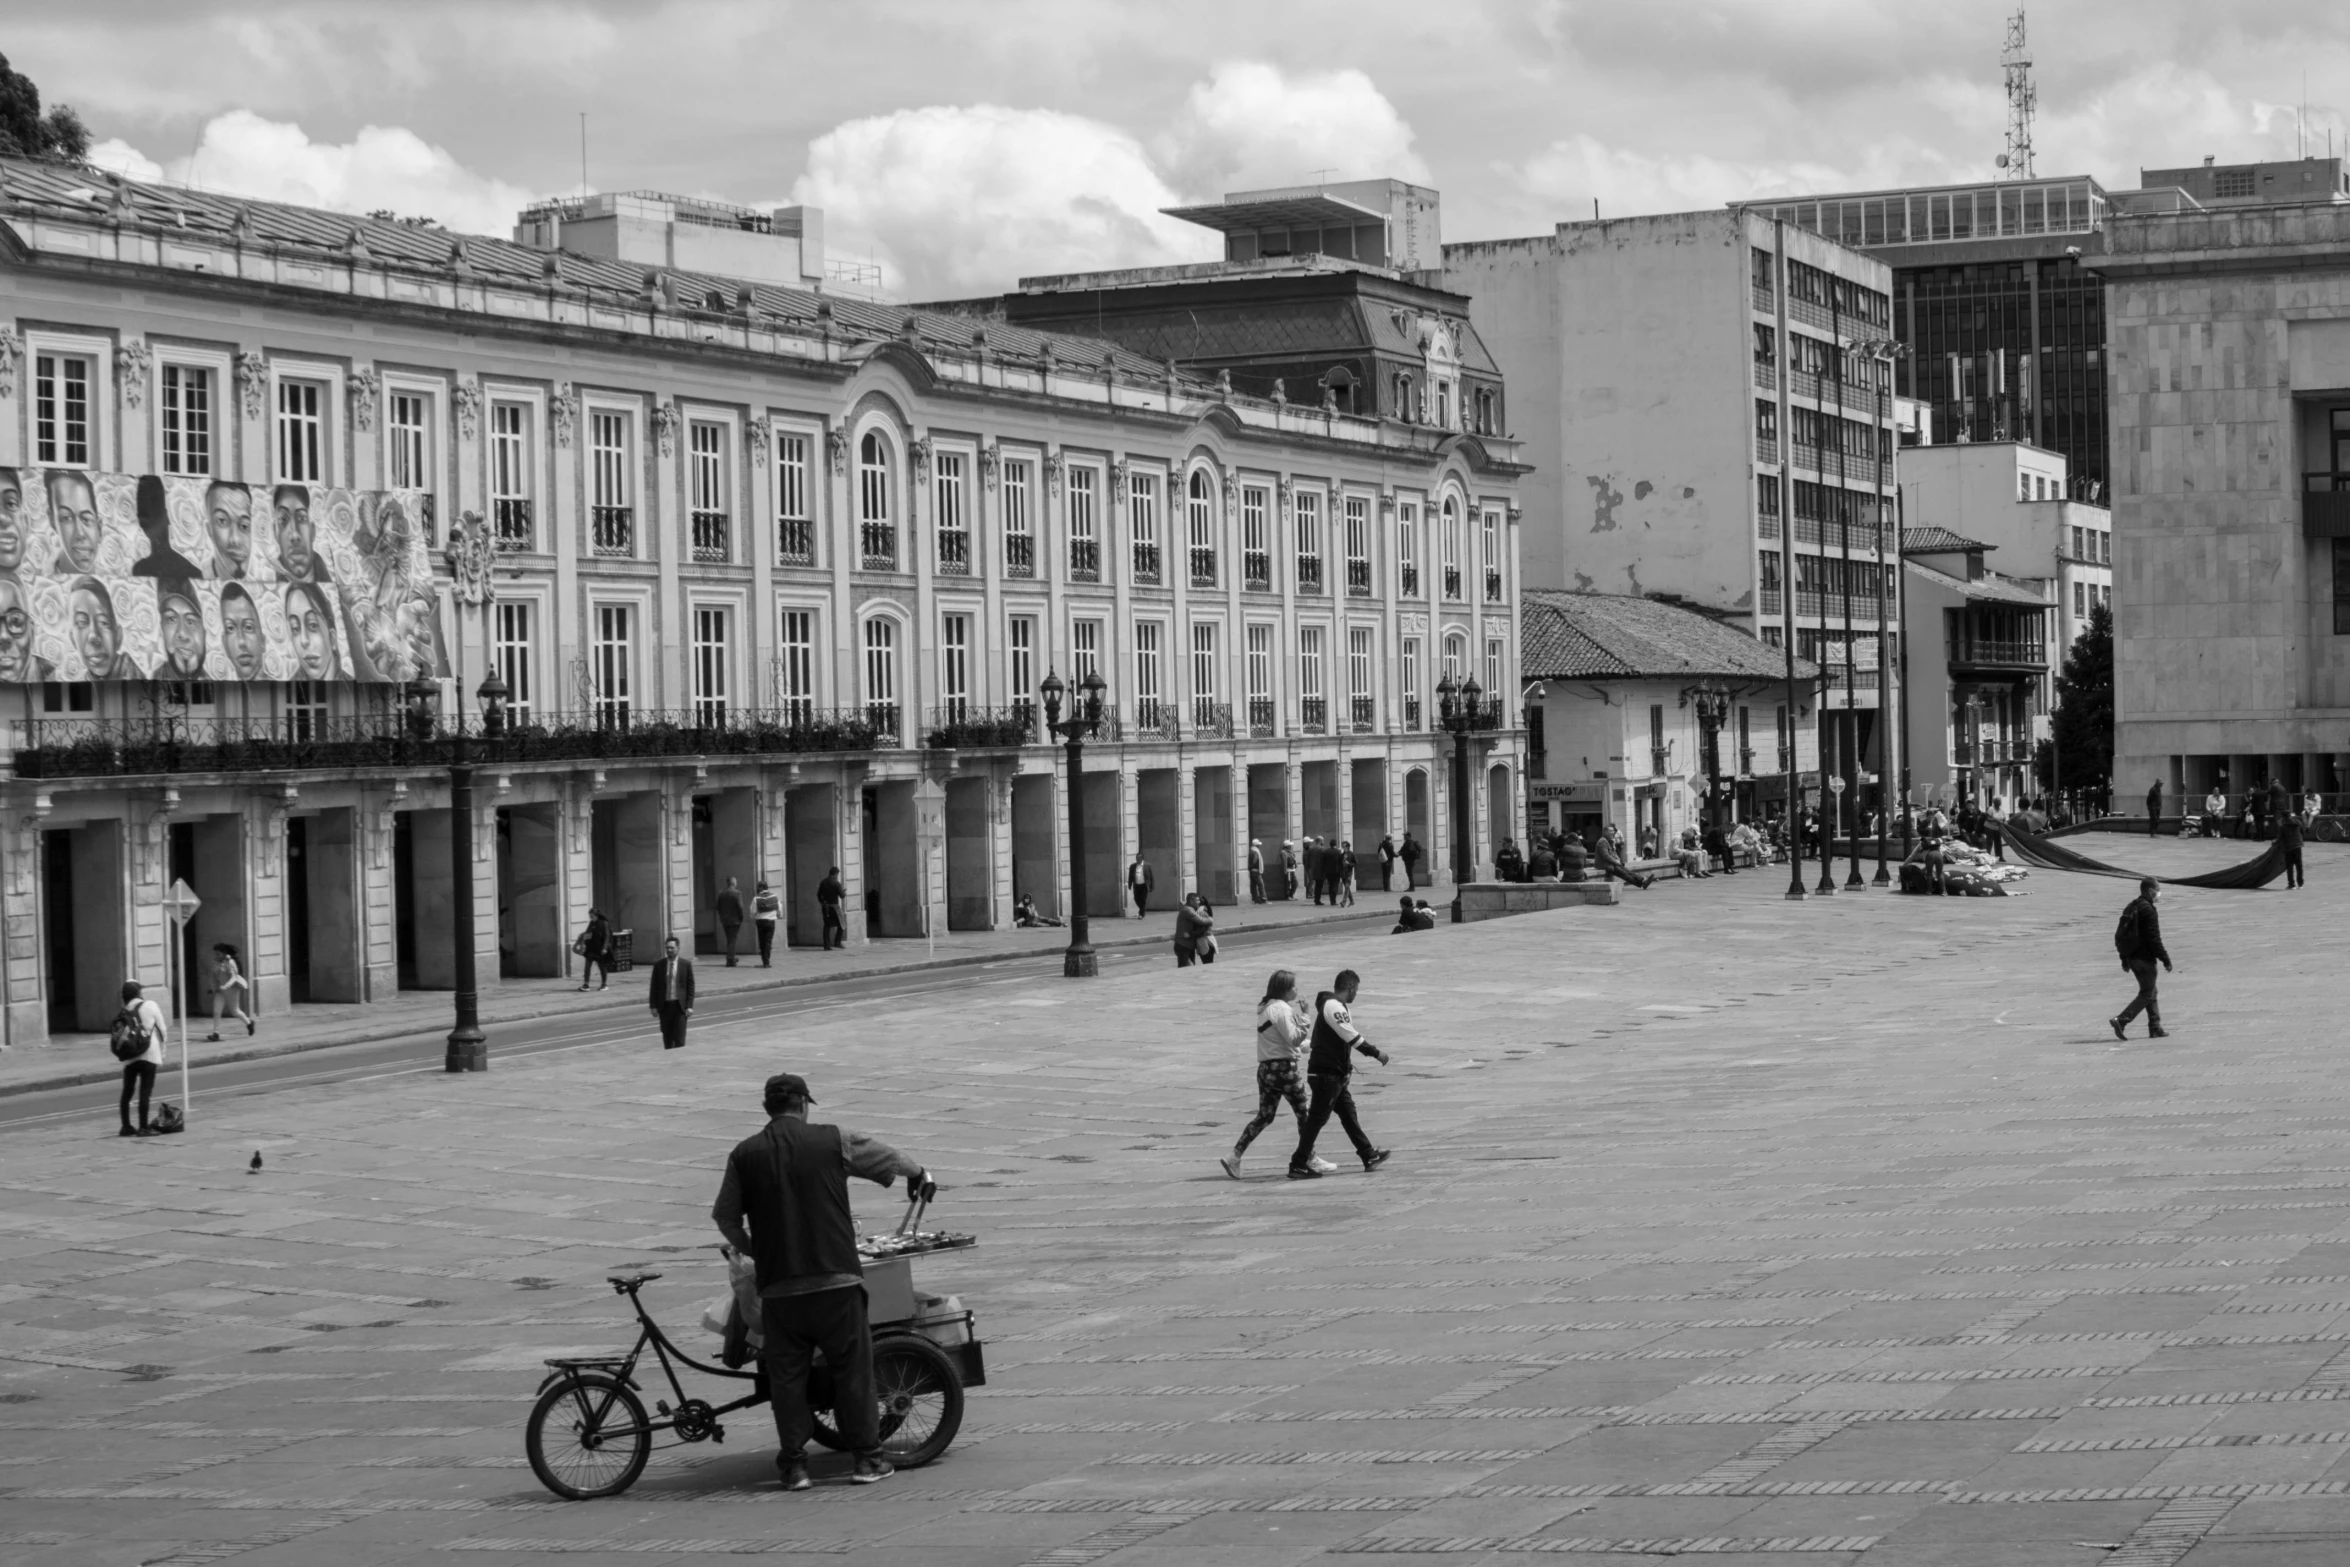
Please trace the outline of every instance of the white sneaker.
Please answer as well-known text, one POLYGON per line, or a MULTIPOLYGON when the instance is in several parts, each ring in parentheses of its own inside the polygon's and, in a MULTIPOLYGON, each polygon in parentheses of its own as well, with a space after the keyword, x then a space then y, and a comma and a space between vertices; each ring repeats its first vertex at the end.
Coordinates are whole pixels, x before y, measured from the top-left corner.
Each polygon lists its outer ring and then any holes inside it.
POLYGON ((1241 1178, 1240 1171, 1240 1157, 1236 1155, 1228 1155, 1220 1158, 1219 1162, 1225 1173, 1231 1178, 1237 1180, 1241 1178))
POLYGON ((1311 1167, 1324 1174, 1332 1173, 1338 1168, 1336 1164, 1317 1155, 1310 1160, 1311 1167))

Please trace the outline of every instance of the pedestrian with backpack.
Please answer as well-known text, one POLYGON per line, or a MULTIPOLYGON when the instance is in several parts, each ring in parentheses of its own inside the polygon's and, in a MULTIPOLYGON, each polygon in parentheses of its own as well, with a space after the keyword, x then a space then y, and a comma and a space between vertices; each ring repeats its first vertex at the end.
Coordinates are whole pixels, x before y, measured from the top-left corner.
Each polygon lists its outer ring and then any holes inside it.
POLYGON ((162 1062, 166 1023, 159 1005, 143 997, 143 987, 136 981, 125 982, 120 991, 122 1004, 108 1031, 112 1054, 123 1067, 120 1106, 120 1137, 155 1135, 150 1112, 152 1092, 162 1062), (138 1103, 138 1118, 135 1126, 130 1115, 134 1092, 138 1103))
POLYGON ((1355 1148, 1366 1173, 1377 1170, 1389 1157, 1389 1151, 1374 1147, 1360 1126, 1350 1090, 1351 1056, 1358 1053, 1388 1065, 1391 1057, 1370 1042, 1353 1026, 1349 1009, 1359 990, 1359 975, 1351 969, 1342 971, 1334 978, 1332 990, 1320 993, 1315 1000, 1307 1065, 1311 1105, 1288 1169, 1289 1180, 1321 1178, 1313 1148, 1320 1132, 1334 1113, 1355 1148))
POLYGON ((2116 927, 2115 942, 2121 965, 2136 978, 2139 988, 2136 998, 2119 1014, 2108 1021, 2117 1038, 2126 1039, 2127 1024, 2143 1010, 2149 1023, 2149 1038, 2168 1037, 2160 1018, 2155 967, 2158 961, 2165 971, 2176 972, 2162 940, 2156 908, 2160 887, 2155 878, 2141 878, 2139 897, 2125 908, 2116 927))

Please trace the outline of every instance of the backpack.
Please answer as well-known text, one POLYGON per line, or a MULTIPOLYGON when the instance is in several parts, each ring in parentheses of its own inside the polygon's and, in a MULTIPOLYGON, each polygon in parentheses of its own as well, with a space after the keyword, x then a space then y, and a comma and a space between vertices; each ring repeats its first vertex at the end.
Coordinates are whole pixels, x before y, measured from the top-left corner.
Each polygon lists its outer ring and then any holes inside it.
POLYGON ((109 1036, 110 1049, 115 1059, 126 1063, 141 1059, 149 1048, 149 1034, 140 1015, 137 1003, 130 1003, 120 1009, 110 1025, 109 1036))
POLYGON ((2139 927, 2140 903, 2134 899, 2121 914, 2115 933, 2115 943, 2118 955, 2125 960, 2136 956, 2139 945, 2139 927))
POLYGON ((150 1124, 153 1131, 160 1136, 184 1132, 186 1125, 184 1117, 178 1106, 166 1102, 156 1107, 150 1124))

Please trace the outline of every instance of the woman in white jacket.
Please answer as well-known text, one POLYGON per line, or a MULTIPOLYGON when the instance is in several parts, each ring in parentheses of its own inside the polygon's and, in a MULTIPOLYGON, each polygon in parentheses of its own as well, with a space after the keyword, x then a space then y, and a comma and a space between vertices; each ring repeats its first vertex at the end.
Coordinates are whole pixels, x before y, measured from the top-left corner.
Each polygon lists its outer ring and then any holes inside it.
MULTIPOLYGON (((1302 1127, 1309 1110, 1302 1083, 1300 1061, 1311 1034, 1311 1025, 1298 1002, 1295 972, 1285 969, 1274 971, 1257 1009, 1256 1067, 1259 1102, 1256 1116, 1244 1127, 1231 1154, 1218 1161, 1228 1176, 1240 1180, 1240 1161, 1253 1140, 1271 1124, 1285 1099, 1302 1127)), ((1326 1170, 1336 1167, 1316 1158, 1316 1165, 1326 1170)))

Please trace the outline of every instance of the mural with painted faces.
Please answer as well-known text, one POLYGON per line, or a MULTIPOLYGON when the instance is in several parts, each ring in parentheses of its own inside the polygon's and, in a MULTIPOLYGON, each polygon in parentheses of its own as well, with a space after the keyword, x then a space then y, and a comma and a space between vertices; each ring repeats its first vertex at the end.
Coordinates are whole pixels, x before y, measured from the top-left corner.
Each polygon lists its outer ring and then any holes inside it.
POLYGON ((87 679, 95 681, 142 678, 135 665, 123 652, 121 623, 108 588, 96 578, 85 577, 74 583, 69 602, 71 634, 76 651, 80 654, 87 679))
POLYGON ((33 623, 29 602, 23 586, 14 576, 0 576, 0 682, 25 682, 37 678, 33 646, 33 623))
POLYGON ((329 579, 315 547, 315 523, 311 514, 311 494, 305 485, 281 484, 273 492, 273 533, 282 574, 290 581, 324 581, 329 579))
POLYGON ((15 573, 23 562, 27 540, 22 483, 17 470, 0 467, 0 571, 15 573))
POLYGON ((287 585, 284 595, 286 634, 294 659, 293 678, 316 680, 336 679, 340 673, 336 650, 336 618, 326 592, 315 583, 299 582, 287 585))

